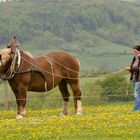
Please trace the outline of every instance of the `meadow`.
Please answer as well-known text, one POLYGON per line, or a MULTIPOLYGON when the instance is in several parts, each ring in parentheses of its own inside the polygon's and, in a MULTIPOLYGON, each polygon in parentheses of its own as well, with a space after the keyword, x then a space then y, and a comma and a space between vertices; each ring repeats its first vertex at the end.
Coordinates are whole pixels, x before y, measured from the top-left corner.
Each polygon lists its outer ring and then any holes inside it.
MULTIPOLYGON (((19 140, 23 139, 30 140, 30 139, 37 140, 70 140, 116 140, 123 140, 121 139, 130 140, 138 140, 140 136, 140 131, 139 133, 140 125, 140 111, 134 112, 132 111, 133 101, 115 102, 109 102, 105 100, 101 100, 100 94, 102 91, 101 87, 95 82, 98 80, 104 80, 108 74, 97 77, 87 77, 81 78, 82 99, 83 107, 83 116, 76 116, 74 113, 72 94, 70 98, 69 111, 68 116, 62 117, 59 115, 61 110, 62 102, 60 93, 57 87, 51 91, 47 93, 35 93, 29 92, 27 100, 27 115, 24 119, 20 120, 15 119, 16 111, 17 111, 16 106, 15 98, 13 94, 8 85, 8 95, 5 99, 9 99, 8 101, 9 111, 6 111, 4 104, 4 100, 0 102, 0 140, 19 140)), ((4 82, 0 86, 0 92, 3 93, 4 91, 4 82)), ((1 99, 5 98, 5 94, 1 95, 1 99)), ((124 73, 121 74, 124 75, 124 73)))
POLYGON ((123 140, 121 139, 130 140, 138 140, 140 136, 140 112, 132 112, 132 103, 127 104, 115 104, 109 105, 87 106, 83 107, 84 112, 83 116, 75 116, 73 108, 70 108, 68 116, 63 117, 59 117, 60 109, 36 110, 30 110, 29 108, 26 118, 19 120, 15 120, 15 110, 5 111, 0 111, 0 140, 19 140, 23 139, 30 140, 50 140, 48 139, 55 140, 93 140, 91 139, 98 140, 123 140))

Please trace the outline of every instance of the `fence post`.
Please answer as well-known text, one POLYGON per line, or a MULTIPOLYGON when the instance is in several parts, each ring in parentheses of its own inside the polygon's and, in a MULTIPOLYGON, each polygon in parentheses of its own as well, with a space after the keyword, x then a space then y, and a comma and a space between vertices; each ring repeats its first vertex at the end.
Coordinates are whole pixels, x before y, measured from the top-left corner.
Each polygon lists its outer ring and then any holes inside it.
POLYGON ((3 95, 4 99, 4 106, 6 110, 9 110, 9 106, 8 95, 8 85, 6 81, 4 81, 4 89, 3 93, 4 97, 3 95))

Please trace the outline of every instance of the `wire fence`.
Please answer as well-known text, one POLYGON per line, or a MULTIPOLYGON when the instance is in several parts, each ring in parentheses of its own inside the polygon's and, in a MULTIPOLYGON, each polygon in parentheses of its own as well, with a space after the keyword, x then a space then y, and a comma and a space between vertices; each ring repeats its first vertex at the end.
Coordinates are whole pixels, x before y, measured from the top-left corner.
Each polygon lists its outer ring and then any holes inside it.
MULTIPOLYGON (((82 95, 81 97, 83 106, 96 105, 108 104, 116 102, 118 103, 122 102, 125 104, 134 100, 134 97, 131 90, 123 89, 126 91, 120 91, 117 89, 113 89, 114 93, 114 94, 109 93, 109 91, 105 91, 107 92, 103 94, 102 90, 97 87, 93 87, 92 83, 87 82, 88 85, 85 84, 82 90, 82 95)), ((36 109, 48 109, 59 108, 62 106, 63 102, 63 100, 61 94, 58 90, 52 89, 54 90, 44 93, 33 92, 29 92, 28 91, 26 101, 27 99, 26 106, 27 108, 36 109)), ((16 104, 16 100, 14 95, 9 87, 7 82, 2 82, 3 89, 0 89, 0 92, 3 94, 0 94, 0 110, 7 110, 12 109, 16 110, 17 106, 16 104)), ((71 94, 69 102, 69 106, 71 107, 75 106, 73 104, 73 95, 71 94)), ((114 73, 109 74, 110 75, 115 73, 115 74, 119 72, 112 72, 114 73)), ((106 74, 102 76, 108 75, 108 74, 106 74)), ((120 72, 121 71, 123 70, 118 71, 120 72)), ((1 84, 1 80, 0 82, 1 84)))
MULTIPOLYGON (((29 108, 34 110, 49 109, 61 108, 62 104, 63 104, 63 100, 61 96, 55 96, 55 92, 54 95, 53 97, 52 94, 52 92, 47 94, 37 93, 39 94, 31 94, 29 93, 27 98, 26 99, 26 108, 29 108)), ((133 94, 125 95, 127 94, 115 95, 110 95, 102 96, 98 94, 99 95, 87 96, 81 96, 81 98, 83 106, 87 106, 92 105, 92 106, 97 105, 106 105, 114 103, 122 103, 126 104, 132 101, 133 101, 133 94), (124 99, 125 97, 125 101, 124 99)), ((1 98, 0 101, 0 110, 8 110, 13 109, 11 110, 16 110, 17 106, 15 97, 6 98, 1 98)), ((73 97, 72 94, 69 98, 69 107, 73 107, 74 106, 73 101, 73 97)))

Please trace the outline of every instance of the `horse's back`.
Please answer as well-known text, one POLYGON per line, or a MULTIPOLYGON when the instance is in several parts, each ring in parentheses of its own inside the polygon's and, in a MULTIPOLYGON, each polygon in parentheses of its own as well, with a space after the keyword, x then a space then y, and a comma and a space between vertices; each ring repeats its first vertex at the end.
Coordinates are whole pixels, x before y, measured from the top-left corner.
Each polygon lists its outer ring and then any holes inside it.
POLYGON ((52 60, 52 62, 58 64, 62 66, 60 67, 65 67, 70 68, 76 71, 79 71, 80 67, 80 63, 76 57, 71 55, 71 54, 68 53, 63 51, 58 51, 60 52, 53 52, 49 53, 46 55, 48 59, 52 60))
POLYGON ((58 78, 64 77, 68 77, 66 79, 72 78, 76 78, 75 79, 79 77, 80 65, 80 64, 77 58, 73 56, 66 52, 62 51, 57 51, 59 52, 51 52, 45 55, 40 55, 42 56, 35 57, 35 59, 38 64, 38 66, 44 71, 42 71, 46 77, 46 78, 48 77, 52 78, 52 74, 54 74, 54 76, 58 75, 58 78), (49 74, 50 72, 51 74, 49 74))

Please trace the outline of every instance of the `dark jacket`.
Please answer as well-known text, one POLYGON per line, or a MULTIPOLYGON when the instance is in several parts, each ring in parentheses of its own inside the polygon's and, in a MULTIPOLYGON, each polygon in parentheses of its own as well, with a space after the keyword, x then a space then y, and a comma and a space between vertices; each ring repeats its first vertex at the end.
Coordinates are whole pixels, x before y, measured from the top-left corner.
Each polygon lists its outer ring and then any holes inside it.
POLYGON ((135 68, 132 67, 136 59, 137 58, 133 57, 130 67, 131 77, 130 75, 130 80, 134 79, 133 78, 133 74, 135 74, 135 80, 138 82, 140 82, 140 56, 139 59, 138 66, 135 68))

